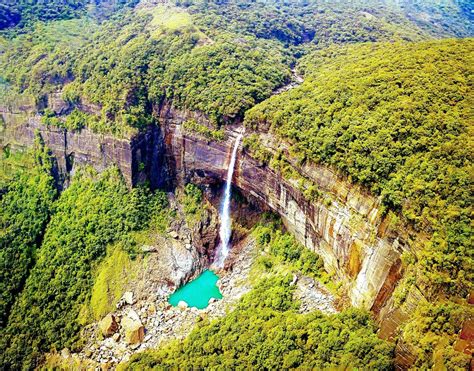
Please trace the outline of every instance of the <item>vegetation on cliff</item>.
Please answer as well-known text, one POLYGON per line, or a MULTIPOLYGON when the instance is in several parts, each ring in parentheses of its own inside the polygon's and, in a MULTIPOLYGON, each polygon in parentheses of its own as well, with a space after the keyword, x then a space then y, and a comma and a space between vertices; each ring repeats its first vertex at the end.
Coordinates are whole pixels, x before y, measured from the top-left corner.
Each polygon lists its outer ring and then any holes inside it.
MULTIPOLYGON (((444 35, 447 31, 438 31, 425 21, 424 27, 430 32, 422 31, 414 21, 395 2, 332 2, 309 1, 303 5, 277 2, 253 2, 245 0, 234 2, 177 2, 178 7, 167 5, 144 6, 130 10, 135 1, 123 1, 114 4, 124 9, 99 23, 93 18, 70 19, 84 13, 89 1, 67 2, 58 8, 55 3, 29 5, 21 1, 16 6, 24 14, 35 14, 32 19, 68 19, 45 23, 35 23, 23 34, 8 33, 0 52, 0 80, 9 85, 12 94, 30 94, 43 106, 45 94, 60 91, 71 106, 83 109, 92 102, 95 117, 88 117, 87 125, 96 131, 126 135, 153 123, 152 111, 166 100, 183 109, 197 110, 207 115, 214 124, 221 124, 229 119, 240 118, 247 109, 270 96, 273 90, 289 80, 289 68, 294 62, 292 56, 299 56, 314 47, 320 48, 333 44, 402 40, 412 41, 427 38, 429 32, 435 35, 444 35), (46 11, 42 8, 57 9, 58 13, 46 11)), ((460 18, 469 13, 452 4, 448 14, 458 12, 460 18)), ((106 13, 111 9, 106 1, 96 5, 106 13)))
POLYGON ((247 112, 246 125, 254 129, 270 126, 272 131, 288 141, 292 147, 290 156, 297 154, 299 161, 310 161, 327 164, 337 169, 351 181, 367 187, 375 194, 380 194, 387 210, 399 211, 405 220, 417 230, 430 236, 425 248, 406 260, 410 284, 420 289, 429 301, 441 297, 465 298, 473 289, 474 275, 474 258, 472 252, 473 233, 470 222, 473 201, 471 176, 473 169, 472 125, 470 111, 473 97, 469 87, 473 72, 472 67, 473 39, 436 41, 413 44, 384 44, 331 48, 306 56, 300 65, 306 76, 303 85, 286 93, 270 98, 247 112))
POLYGON ((33 167, 13 176, 12 180, 8 181, 4 187, 0 188, 1 192, 0 201, 0 328, 5 327, 7 318, 15 298, 22 289, 31 268, 34 264, 37 247, 41 242, 42 235, 48 222, 56 192, 54 180, 51 175, 52 163, 49 155, 38 137, 34 150, 26 155, 33 158, 33 167))
POLYGON ((75 348, 79 339, 80 324, 78 318, 81 305, 90 298, 93 281, 93 267, 105 256, 107 245, 115 241, 121 241, 124 250, 134 247, 130 232, 147 227, 152 215, 165 207, 166 198, 160 193, 152 194, 144 189, 139 188, 129 191, 117 170, 113 169, 102 173, 99 177, 86 171, 75 177, 68 189, 64 191, 54 205, 54 212, 48 225, 35 264, 26 280, 25 286, 14 304, 6 327, 1 330, 0 348, 1 352, 0 364, 16 369, 34 367, 39 356, 52 348, 59 349, 66 347, 75 348))

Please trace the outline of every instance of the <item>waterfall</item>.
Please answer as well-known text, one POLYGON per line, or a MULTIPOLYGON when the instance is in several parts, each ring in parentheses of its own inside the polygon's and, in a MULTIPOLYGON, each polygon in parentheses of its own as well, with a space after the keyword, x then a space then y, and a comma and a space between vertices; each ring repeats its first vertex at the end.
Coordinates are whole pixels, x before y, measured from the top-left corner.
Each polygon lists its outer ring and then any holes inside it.
POLYGON ((215 261, 216 266, 221 268, 224 266, 224 262, 229 252, 229 242, 232 230, 231 227, 230 204, 231 196, 231 186, 237 154, 238 148, 243 134, 239 134, 236 139, 233 149, 228 169, 223 201, 221 209, 221 223, 219 233, 220 239, 220 243, 215 261))

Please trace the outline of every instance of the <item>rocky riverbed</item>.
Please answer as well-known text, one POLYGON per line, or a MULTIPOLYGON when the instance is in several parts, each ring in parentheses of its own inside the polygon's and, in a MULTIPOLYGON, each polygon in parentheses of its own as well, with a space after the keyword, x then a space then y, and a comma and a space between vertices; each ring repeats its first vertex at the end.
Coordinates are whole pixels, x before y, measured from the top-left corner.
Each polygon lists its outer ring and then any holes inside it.
MULTIPOLYGON (((134 353, 157 347, 166 342, 175 339, 183 339, 191 332, 197 322, 203 318, 211 319, 224 316, 251 287, 249 276, 254 259, 258 252, 256 244, 252 237, 247 237, 234 247, 227 261, 226 268, 217 272, 220 278, 218 284, 224 299, 219 300, 211 299, 208 307, 202 310, 183 306, 179 307, 173 307, 167 302, 170 292, 165 286, 159 289, 147 290, 144 281, 135 286, 140 292, 127 291, 117 305, 117 309, 98 322, 90 325, 85 329, 83 335, 86 340, 85 345, 80 353, 72 354, 65 350, 60 354, 64 358, 68 358, 76 363, 87 364, 97 368, 106 369, 114 369, 118 363, 127 361, 134 353)), ((302 302, 301 311, 306 312, 318 309, 326 313, 335 313, 334 298, 317 282, 305 276, 298 276, 295 281, 297 288, 294 296, 302 302)), ((159 258, 163 259, 163 250, 159 258)), ((142 280, 147 280, 145 275, 142 280)))

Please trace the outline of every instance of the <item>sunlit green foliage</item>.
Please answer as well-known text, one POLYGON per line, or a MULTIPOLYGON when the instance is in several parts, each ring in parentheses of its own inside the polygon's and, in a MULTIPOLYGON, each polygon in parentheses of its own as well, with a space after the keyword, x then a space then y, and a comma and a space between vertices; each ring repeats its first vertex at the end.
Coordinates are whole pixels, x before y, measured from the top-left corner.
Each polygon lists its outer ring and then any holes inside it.
POLYGON ((49 218, 56 193, 54 180, 51 174, 52 163, 47 151, 38 138, 34 151, 24 156, 35 158, 33 167, 13 176, 13 180, 6 182, 5 189, 1 189, 0 200, 0 328, 4 327, 11 307, 17 294, 21 291, 30 269, 34 265, 36 251, 49 218))
POLYGON ((294 146, 293 151, 308 160, 326 163, 335 167, 354 181, 368 187, 376 194, 382 194, 384 205, 395 210, 401 210, 405 218, 418 229, 433 232, 433 237, 426 249, 420 256, 421 266, 418 283, 431 292, 443 292, 462 296, 469 292, 473 280, 472 257, 469 251, 472 241, 472 232, 469 225, 471 198, 469 177, 472 172, 472 128, 469 124, 469 112, 472 101, 468 86, 472 70, 469 58, 473 50, 473 40, 450 40, 416 44, 367 45, 347 48, 333 48, 307 57, 303 63, 306 79, 303 85, 287 93, 273 97, 249 111, 246 117, 247 126, 258 127, 261 122, 270 122, 273 131, 290 141, 294 146))
POLYGON ((192 369, 198 368, 251 369, 269 369, 273 370, 293 368, 308 369, 322 369, 341 366, 383 370, 392 368, 391 353, 393 347, 376 336, 376 327, 367 313, 353 309, 340 314, 327 316, 317 312, 303 315, 297 313, 299 303, 293 299, 294 286, 289 285, 292 280, 291 276, 274 276, 264 279, 242 298, 236 308, 225 317, 211 322, 204 321, 183 341, 169 344, 156 351, 150 351, 134 355, 126 368, 137 370, 148 368, 169 368, 192 369))
POLYGON ((182 126, 185 130, 190 132, 199 134, 211 140, 217 141, 221 141, 225 139, 225 134, 223 129, 211 129, 207 126, 201 124, 194 120, 189 120, 184 122, 182 126))
MULTIPOLYGON (((80 317, 85 317, 85 312, 90 311, 93 319, 98 320, 102 319, 107 314, 114 310, 115 306, 125 291, 125 285, 136 277, 137 269, 136 261, 132 261, 129 254, 123 250, 119 243, 109 249, 105 258, 98 267, 91 293, 90 304, 89 306, 86 305, 82 308, 80 317)), ((86 321, 88 318, 82 318, 86 321)))
MULTIPOLYGON (((259 38, 268 39, 275 39, 288 45, 298 45, 304 43, 310 43, 320 47, 333 43, 348 43, 372 41, 384 41, 400 39, 411 40, 416 40, 424 37, 424 33, 413 22, 409 21, 402 11, 391 6, 390 1, 386 4, 380 1, 316 1, 312 0, 301 2, 260 1, 238 0, 240 1, 193 1, 188 10, 196 15, 196 23, 212 29, 225 30, 254 35, 259 38)), ((179 3, 186 7, 186 0, 179 3)))
MULTIPOLYGON (((27 35, 21 35, 9 41, 0 57, 0 66, 4 80, 10 84, 11 94, 23 93, 33 95, 38 102, 44 102, 45 94, 63 90, 66 102, 79 108, 92 104, 91 110, 97 114, 87 125, 95 131, 123 135, 128 135, 151 124, 153 107, 158 107, 166 100, 181 108, 203 111, 215 124, 221 124, 225 119, 241 117, 246 109, 269 96, 273 90, 284 83, 289 77, 288 58, 279 45, 264 43, 249 37, 243 38, 236 35, 220 34, 211 42, 202 31, 187 22, 183 27, 172 29, 164 26, 157 32, 153 13, 129 12, 98 25, 90 21, 71 20, 39 25, 27 35), (70 26, 63 34, 58 28, 70 26)), ((58 121, 53 117, 49 117, 50 122, 58 121)))
MULTIPOLYGON (((252 233, 255 237, 258 245, 271 256, 277 258, 277 263, 281 262, 288 265, 291 268, 308 276, 315 278, 320 278, 324 271, 322 259, 316 254, 303 246, 297 242, 294 236, 287 232, 282 232, 277 222, 267 222, 263 225, 257 226, 252 233)), ((259 262, 266 270, 270 270, 275 263, 263 254, 259 262)))
POLYGON ((87 126, 93 128, 95 124, 95 120, 94 116, 81 111, 77 109, 75 109, 68 115, 64 118, 59 118, 57 114, 52 110, 47 108, 43 111, 43 115, 41 117, 41 121, 44 125, 48 126, 59 127, 67 129, 71 131, 79 130, 87 126))
POLYGON ((15 369, 34 366, 40 354, 52 348, 61 349, 65 347, 74 348, 77 344, 80 326, 78 319, 81 304, 87 302, 93 282, 92 267, 105 256, 107 244, 121 240, 125 247, 132 242, 128 232, 147 227, 151 215, 165 207, 162 195, 152 195, 144 189, 139 188, 129 191, 117 170, 113 169, 105 172, 98 177, 85 172, 75 177, 69 188, 62 193, 54 208, 54 214, 46 230, 41 247, 38 252, 37 261, 26 281, 25 287, 12 308, 7 327, 1 330, 0 350, 0 364, 15 369))
MULTIPOLYGON (((300 67, 306 74, 305 82, 298 88, 270 99, 248 111, 246 122, 249 127, 258 128, 262 123, 292 144, 291 152, 296 153, 306 161, 322 162, 336 168, 351 181, 364 185, 375 194, 380 194, 385 208, 398 213, 403 221, 430 238, 423 249, 412 253, 406 268, 410 278, 404 293, 413 285, 421 289, 427 300, 457 296, 456 303, 472 291, 474 279, 473 232, 471 227, 473 155, 471 108, 473 100, 470 84, 473 74, 472 63, 473 39, 410 44, 369 45, 345 48, 331 48, 306 57, 300 67)), ((420 352, 419 368, 432 367, 435 357, 448 364, 453 358, 452 367, 466 361, 463 357, 439 350, 448 345, 443 342, 453 333, 448 324, 457 321, 455 303, 448 304, 441 322, 440 335, 425 334, 422 316, 410 318, 407 327, 411 344, 420 352)))
POLYGON ((42 1, 20 0, 6 0, 0 6, 0 30, 8 27, 17 26, 21 27, 31 24, 36 21, 48 21, 62 19, 70 19, 85 15, 88 11, 90 15, 96 15, 99 19, 110 14, 124 6, 134 6, 139 0, 54 0, 42 1))
POLYGON ((0 46, 0 77, 5 79, 11 84, 14 91, 30 93, 38 100, 44 92, 50 92, 54 90, 50 86, 57 86, 70 78, 70 71, 72 64, 78 58, 73 54, 90 38, 96 27, 95 23, 82 19, 72 20, 53 22, 47 24, 39 23, 29 32, 7 40, 5 44, 0 46))
POLYGON ((241 39, 235 40, 230 39, 197 48, 190 53, 177 58, 166 72, 163 84, 167 97, 173 101, 178 107, 188 107, 208 114, 212 122, 219 123, 225 118, 241 117, 246 110, 269 96, 276 87, 283 84, 289 75, 289 70, 283 63, 283 59, 277 44, 273 44, 258 42, 251 39, 241 39))

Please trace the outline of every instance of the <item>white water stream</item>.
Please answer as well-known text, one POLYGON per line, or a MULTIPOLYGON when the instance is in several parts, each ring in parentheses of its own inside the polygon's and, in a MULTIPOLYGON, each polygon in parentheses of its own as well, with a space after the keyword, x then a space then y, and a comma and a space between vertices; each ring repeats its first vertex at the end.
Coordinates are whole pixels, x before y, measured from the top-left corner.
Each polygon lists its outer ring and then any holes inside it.
POLYGON ((219 233, 221 243, 218 248, 217 255, 214 262, 216 266, 222 268, 230 248, 229 243, 232 231, 231 224, 230 206, 231 194, 231 186, 236 160, 238 148, 243 134, 239 134, 236 139, 233 149, 228 169, 223 201, 221 209, 221 223, 219 233))

